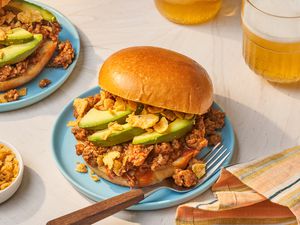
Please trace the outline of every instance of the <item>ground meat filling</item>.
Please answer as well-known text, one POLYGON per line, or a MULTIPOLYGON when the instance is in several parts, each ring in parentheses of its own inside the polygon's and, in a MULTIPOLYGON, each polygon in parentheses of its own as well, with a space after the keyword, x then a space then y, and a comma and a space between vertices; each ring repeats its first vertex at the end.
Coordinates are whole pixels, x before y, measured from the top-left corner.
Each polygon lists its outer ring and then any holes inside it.
POLYGON ((176 185, 186 187, 190 187, 196 185, 198 181, 198 179, 194 172, 190 170, 188 170, 176 169, 174 174, 173 177, 174 181, 176 185))
MULTIPOLYGON (((143 145, 134 145, 130 143, 125 143, 109 147, 103 147, 97 146, 87 140, 87 137, 94 131, 89 131, 76 126, 71 129, 78 142, 76 146, 76 151, 77 155, 81 155, 88 164, 93 167, 103 166, 103 159, 107 153, 114 152, 115 157, 114 160, 114 166, 109 169, 108 168, 109 176, 121 176, 126 177, 131 184, 134 185, 136 180, 135 174, 138 172, 141 173, 145 173, 149 171, 156 171, 164 168, 170 165, 185 153, 191 150, 196 150, 196 153, 209 144, 214 144, 221 141, 221 137, 217 130, 220 129, 224 126, 224 113, 218 110, 210 109, 209 112, 204 115, 195 117, 195 123, 192 130, 184 137, 169 142, 165 142, 157 144, 143 145)), ((189 187, 195 185, 199 179, 190 167, 184 170, 176 170, 173 176, 175 183, 180 186, 189 187)), ((100 95, 87 97, 88 105, 86 112, 95 107, 99 107, 99 102, 103 101, 100 95)), ((107 92, 101 94, 106 99, 112 100, 106 102, 109 105, 117 98, 107 92)), ((103 104, 100 110, 107 110, 107 105, 103 104)), ((74 116, 78 118, 78 113, 74 108, 74 116)), ((190 162, 199 162, 192 158, 190 162)))
POLYGON ((50 83, 51 85, 51 80, 47 79, 42 79, 41 81, 40 79, 39 86, 40 88, 44 88, 48 86, 50 83))
POLYGON ((19 94, 17 90, 15 89, 11 89, 13 90, 10 90, 4 94, 4 97, 7 102, 10 102, 18 100, 20 95, 19 94))
MULTIPOLYGON (((37 34, 42 34, 44 40, 50 39, 55 42, 58 42, 59 32, 62 30, 58 22, 51 22, 43 20, 37 20, 40 22, 26 22, 26 18, 19 13, 3 9, 0 9, 0 27, 2 31, 20 27, 32 33, 37 34)), ((1 68, 0 69, 0 83, 23 75, 29 65, 38 63, 39 55, 37 54, 33 54, 21 62, 11 65, 7 65, 1 68)), ((57 63, 57 67, 62 67, 66 68, 72 63, 74 56, 74 50, 70 42, 66 41, 63 48, 62 45, 60 48, 64 49, 63 53, 67 55, 62 58, 65 60, 60 60, 61 64, 59 66, 57 63)))
POLYGON ((64 42, 60 42, 58 46, 58 53, 52 60, 49 64, 48 66, 51 67, 62 67, 65 69, 69 68, 68 67, 72 62, 75 56, 74 50, 70 42, 68 40, 64 42))

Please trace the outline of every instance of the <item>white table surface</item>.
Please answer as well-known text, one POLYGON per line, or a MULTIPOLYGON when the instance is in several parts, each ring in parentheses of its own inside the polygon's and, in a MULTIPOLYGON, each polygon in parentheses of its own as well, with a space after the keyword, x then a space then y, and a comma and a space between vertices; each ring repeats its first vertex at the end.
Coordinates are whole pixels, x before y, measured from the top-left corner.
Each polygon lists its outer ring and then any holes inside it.
MULTIPOLYGON (((224 0, 222 9, 216 19, 203 25, 195 26, 180 26, 169 22, 158 14, 152 0, 65 0, 61 1, 43 0, 47 4, 51 5, 68 17, 77 27, 81 37, 82 48, 78 64, 70 78, 58 91, 46 99, 32 106, 19 110, 0 114, 0 138, 15 145, 22 154, 26 166, 23 182, 17 193, 8 201, 0 206, 0 225, 19 224, 40 225, 53 218, 91 204, 92 202, 77 192, 59 172, 52 157, 51 148, 51 132, 54 122, 64 106, 76 96, 97 84, 97 74, 100 66, 109 55, 122 48, 137 45, 150 45, 159 46, 175 50, 191 57, 203 65, 212 77, 217 102, 224 108, 231 120, 237 136, 236 151, 233 163, 244 162, 258 157, 277 152, 285 148, 293 146, 300 142, 300 85, 283 86, 269 83, 254 74, 243 61, 241 46, 242 35, 240 24, 240 0, 224 0)), ((158 224, 163 225, 174 224, 176 206, 168 209, 144 212, 121 212, 98 223, 103 225, 116 224, 143 224, 147 225, 158 224)), ((209 191, 200 196, 196 200, 206 200, 212 195, 209 191)))

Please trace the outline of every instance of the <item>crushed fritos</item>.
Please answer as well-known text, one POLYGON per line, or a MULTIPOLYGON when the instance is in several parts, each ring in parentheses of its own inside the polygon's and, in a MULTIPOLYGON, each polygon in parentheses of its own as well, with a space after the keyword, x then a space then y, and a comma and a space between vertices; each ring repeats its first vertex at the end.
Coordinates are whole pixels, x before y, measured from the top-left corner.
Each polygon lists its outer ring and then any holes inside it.
POLYGON ((196 163, 191 166, 193 167, 191 167, 193 172, 197 177, 199 179, 203 176, 205 175, 206 171, 206 165, 203 163, 196 163))
POLYGON ((126 118, 126 122, 127 122, 133 127, 138 127, 144 129, 146 129, 154 126, 159 120, 159 116, 154 114, 137 115, 131 114, 126 118))
POLYGON ((114 160, 120 157, 120 152, 116 151, 110 151, 112 152, 108 152, 104 154, 103 161, 104 165, 105 165, 110 169, 112 169, 114 164, 114 160))
POLYGON ((25 23, 40 22, 44 19, 43 18, 40 12, 36 10, 25 10, 27 11, 23 11, 17 14, 17 19, 23 23, 25 23))
POLYGON ((5 103, 18 100, 20 98, 18 97, 26 96, 27 94, 27 88, 23 88, 18 90, 14 89, 10 90, 5 93, 1 94, 0 95, 0 104, 3 103, 5 103))
POLYGON ((19 164, 14 153, 13 153, 11 149, 10 149, 6 146, 2 144, 0 144, 0 190, 3 190, 9 186, 16 178, 19 172, 19 164))
POLYGON ((5 40, 7 36, 5 31, 1 28, 0 29, 0 40, 5 40))
POLYGON ((119 131, 123 130, 123 126, 122 125, 117 123, 118 122, 110 122, 108 125, 108 129, 112 131, 119 131))
POLYGON ((77 121, 69 121, 67 125, 69 127, 73 127, 77 125, 78 125, 79 122, 84 115, 85 112, 88 106, 88 102, 87 99, 83 98, 84 99, 80 98, 76 98, 73 103, 74 108, 78 115, 77 119, 75 120, 77 121))
POLYGON ((154 125, 153 128, 156 132, 161 133, 165 132, 168 128, 168 122, 166 118, 164 117, 162 117, 159 122, 154 125))
POLYGON ((89 172, 90 177, 93 181, 98 182, 100 180, 98 176, 94 174, 96 173, 92 170, 90 170, 90 174, 89 172))
POLYGON ((79 163, 79 161, 76 165, 76 169, 75 170, 80 173, 87 173, 88 171, 87 166, 83 163, 79 163))

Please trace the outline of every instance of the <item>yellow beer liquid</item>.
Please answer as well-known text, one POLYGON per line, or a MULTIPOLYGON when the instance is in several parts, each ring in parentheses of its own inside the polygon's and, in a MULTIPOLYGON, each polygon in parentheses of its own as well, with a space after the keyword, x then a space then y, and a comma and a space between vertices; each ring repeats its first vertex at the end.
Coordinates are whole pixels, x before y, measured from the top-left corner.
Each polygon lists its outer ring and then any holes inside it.
POLYGON ((252 32, 243 24, 243 51, 244 57, 246 62, 252 70, 261 75, 270 81, 284 83, 295 82, 300 80, 300 40, 297 42, 288 42, 288 43, 276 41, 268 40, 257 35, 252 32))
POLYGON ((171 21, 180 24, 196 24, 205 22, 215 17, 219 10, 221 6, 222 0, 155 0, 156 5, 161 14, 171 21))

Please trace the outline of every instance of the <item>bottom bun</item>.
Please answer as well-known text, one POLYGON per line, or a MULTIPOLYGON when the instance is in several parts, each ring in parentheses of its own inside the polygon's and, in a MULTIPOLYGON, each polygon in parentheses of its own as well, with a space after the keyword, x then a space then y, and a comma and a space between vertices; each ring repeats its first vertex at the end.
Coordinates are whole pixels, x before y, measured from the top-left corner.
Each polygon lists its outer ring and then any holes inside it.
POLYGON ((111 172, 104 166, 97 167, 93 167, 86 162, 90 169, 95 172, 98 176, 115 184, 123 186, 134 187, 139 188, 153 185, 159 183, 165 179, 172 176, 176 169, 185 169, 192 158, 196 156, 200 152, 197 150, 189 150, 184 152, 181 156, 170 165, 167 166, 162 169, 154 171, 150 170, 146 172, 140 173, 142 172, 136 172, 135 175, 136 180, 135 181, 135 185, 132 185, 130 178, 125 175, 121 176, 115 175, 111 172))
POLYGON ((36 77, 43 69, 47 64, 51 58, 55 51, 57 46, 57 42, 54 42, 50 40, 46 40, 48 41, 43 42, 42 46, 37 50, 38 52, 38 59, 36 64, 29 65, 26 71, 20 76, 6 81, 0 82, 0 91, 6 91, 11 89, 16 88, 26 83, 27 83, 36 77))
POLYGON ((89 166, 91 170, 92 170, 100 177, 113 183, 118 185, 132 187, 144 187, 156 184, 167 178, 172 176, 175 170, 174 166, 169 166, 163 169, 155 171, 149 171, 145 173, 141 174, 136 174, 136 178, 135 185, 134 185, 130 182, 129 178, 124 175, 123 176, 119 176, 113 175, 115 176, 110 176, 106 173, 107 168, 103 166, 97 168, 89 166))

